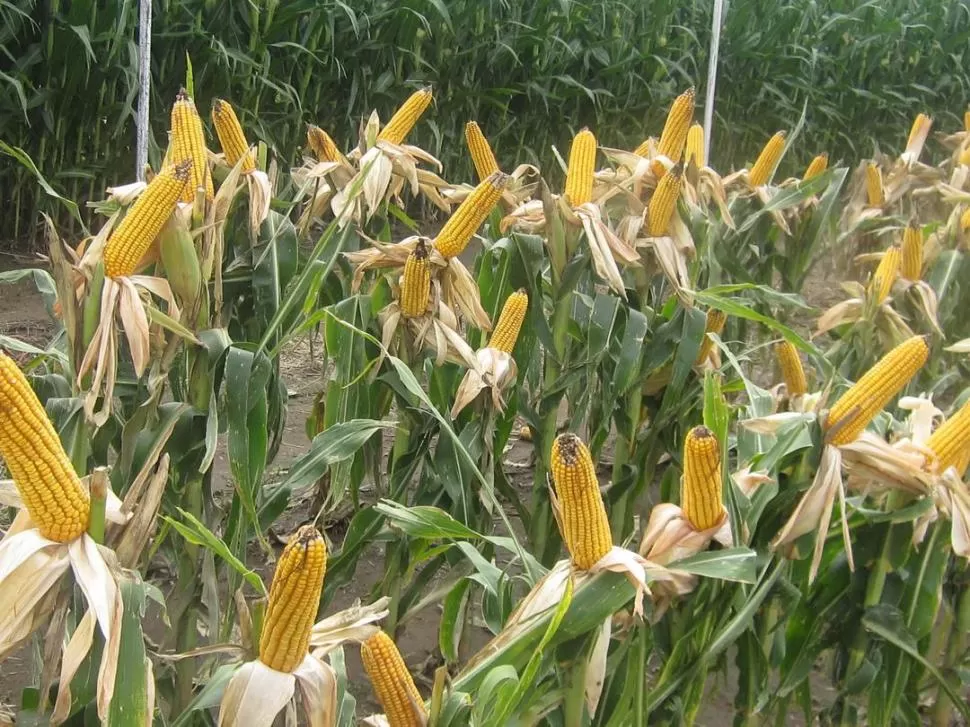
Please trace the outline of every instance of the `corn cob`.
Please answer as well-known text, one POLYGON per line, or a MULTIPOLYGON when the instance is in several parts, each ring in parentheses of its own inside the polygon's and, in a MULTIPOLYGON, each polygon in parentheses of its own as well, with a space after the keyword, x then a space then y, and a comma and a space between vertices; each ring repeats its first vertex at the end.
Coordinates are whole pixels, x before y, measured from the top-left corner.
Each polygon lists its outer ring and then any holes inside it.
POLYGON ((445 223, 435 240, 434 247, 446 260, 461 255, 472 237, 494 208, 507 184, 509 176, 501 172, 494 172, 476 186, 475 190, 462 202, 456 211, 445 223))
POLYGON ((923 239, 921 230, 915 222, 910 222, 905 229, 903 237, 901 262, 900 267, 900 275, 907 280, 915 281, 920 279, 922 267, 923 239))
POLYGON ((590 568, 609 552, 613 543, 609 524, 589 450, 579 437, 570 433, 559 435, 554 442, 551 455, 551 470, 557 497, 560 503, 562 536, 573 563, 577 568, 585 570, 590 568))
POLYGON ((103 251, 105 274, 110 277, 128 276, 132 274, 176 207, 190 174, 191 161, 186 160, 174 166, 163 168, 140 195, 110 237, 103 251))
POLYGON ((869 287, 869 295, 880 305, 888 296, 896 279, 899 275, 901 255, 900 247, 892 246, 884 254, 872 277, 869 287))
POLYGON ((959 154, 958 159, 958 164, 966 166, 970 166, 970 144, 962 148, 959 154))
POLYGON ((805 395, 808 390, 806 377, 799 354, 794 345, 787 341, 782 341, 775 345, 776 355, 788 395, 792 396, 805 395))
POLYGON ((964 128, 965 132, 970 132, 970 109, 964 112, 964 128))
POLYGON ((509 296, 506 300, 494 331, 488 345, 491 348, 511 354, 514 348, 528 308, 528 296, 523 288, 509 296))
POLYGON ((339 149, 328 133, 318 126, 310 124, 307 129, 307 139, 308 145, 316 158, 318 162, 333 162, 338 160, 340 156, 339 149))
POLYGON ((681 507, 687 519, 695 530, 702 531, 716 526, 722 520, 724 511, 722 500, 722 480, 719 444, 713 433, 702 425, 689 430, 684 443, 684 471, 681 483, 681 507))
POLYGON ((866 189, 869 206, 878 207, 884 204, 884 196, 881 171, 879 167, 873 162, 868 162, 866 169, 866 189))
POLYGON ((717 309, 712 308, 708 310, 706 317, 705 334, 702 339, 699 351, 694 365, 700 365, 707 359, 711 352, 714 344, 707 334, 712 333, 717 334, 719 337, 725 325, 727 316, 724 312, 717 309))
POLYGON ((385 632, 381 631, 361 643, 361 657, 363 665, 386 716, 390 727, 423 727, 427 716, 423 700, 394 641, 385 632))
POLYGON ((675 99, 669 111, 658 145, 658 153, 676 163, 681 160, 694 112, 695 90, 691 87, 675 99))
POLYGON ((596 148, 596 138, 588 128, 584 128, 575 135, 571 145, 565 185, 565 195, 570 204, 575 207, 591 201, 595 166, 596 148))
POLYGON ((212 201, 214 194, 212 179, 208 167, 208 161, 203 126, 195 105, 183 88, 178 94, 171 113, 171 129, 172 161, 176 164, 185 160, 192 161, 188 183, 182 191, 182 202, 193 203, 196 197, 196 192, 199 187, 205 187, 206 201, 212 201))
POLYGON ((313 525, 305 525, 298 530, 287 544, 279 558, 271 585, 259 648, 259 658, 262 663, 274 670, 287 673, 293 672, 307 656, 311 631, 318 608, 327 565, 326 542, 313 525))
POLYGON ((960 220, 960 228, 963 233, 970 229, 970 206, 961 213, 960 220))
POLYGON ((822 153, 813 158, 813 159, 807 168, 803 176, 803 181, 809 180, 824 172, 827 168, 828 162, 828 153, 822 153))
POLYGON ((952 466, 956 468, 958 476, 962 479, 963 475, 967 468, 970 457, 970 399, 958 411, 947 419, 927 440, 926 445, 935 455, 935 463, 938 471, 942 473, 952 466))
POLYGON ((688 131, 686 143, 686 159, 689 163, 692 158, 699 169, 705 165, 704 148, 704 133, 703 128, 698 122, 692 125, 688 131))
POLYGON ((907 148, 913 144, 921 133, 928 133, 928 126, 932 124, 932 119, 923 113, 919 113, 913 122, 909 136, 907 140, 907 148))
POLYGON ((87 528, 90 514, 90 498, 74 469, 46 412, 23 374, 10 357, 0 352, 0 454, 3 458, 30 516, 44 537, 57 542, 68 542, 81 536, 87 528))
POLYGON ((653 195, 650 200, 647 212, 648 222, 648 234, 653 237, 660 237, 667 234, 671 220, 675 212, 682 185, 683 164, 678 163, 661 178, 653 195))
POLYGON ((418 239, 415 247, 408 257, 404 267, 401 286, 399 303, 402 315, 407 318, 417 317, 422 315, 426 312, 431 288, 431 275, 428 250, 423 240, 418 239))
POLYGON ((829 411, 825 420, 828 441, 835 445, 844 445, 856 440, 869 423, 910 380, 926 362, 930 351, 923 336, 914 336, 898 345, 883 357, 847 391, 840 397, 829 411))
POLYGON ((225 157, 227 164, 233 167, 244 157, 241 168, 241 173, 248 173, 256 170, 255 161, 251 152, 240 123, 232 106, 227 102, 217 98, 213 103, 211 114, 214 127, 225 157))
POLYGON ((465 136, 467 145, 480 182, 484 180, 492 173, 500 170, 492 149, 477 122, 469 121, 465 127, 465 136))
POLYGON ((749 174, 749 184, 753 187, 758 187, 767 184, 779 162, 785 145, 786 131, 779 131, 765 144, 749 174))
POLYGON ((401 144, 405 139, 432 101, 432 88, 428 86, 412 94, 394 114, 378 135, 378 139, 395 144, 401 144))

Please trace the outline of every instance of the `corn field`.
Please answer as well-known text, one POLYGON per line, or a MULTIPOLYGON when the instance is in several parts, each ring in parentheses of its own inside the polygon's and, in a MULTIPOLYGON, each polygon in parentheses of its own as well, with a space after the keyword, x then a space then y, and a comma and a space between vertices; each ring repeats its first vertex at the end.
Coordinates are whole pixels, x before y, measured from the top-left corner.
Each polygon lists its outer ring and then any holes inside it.
POLYGON ((253 121, 263 112, 224 93, 202 105, 189 77, 154 121, 170 131, 147 180, 109 187, 95 204, 92 233, 74 236, 46 217, 44 265, 0 273, 0 285, 32 280, 50 312, 54 335, 42 345, 0 335, 0 454, 11 479, 0 481, 6 530, 0 543, 0 670, 14 658, 32 664, 13 704, 1 705, 0 724, 219 725, 547 725, 551 727, 700 724, 704 706, 721 698, 721 724, 966 725, 970 679, 970 406, 967 244, 970 231, 970 112, 958 120, 906 107, 912 125, 886 148, 846 166, 795 127, 766 132, 748 165, 729 171, 706 159, 694 88, 681 87, 661 120, 626 146, 607 146, 594 125, 575 130, 544 168, 482 115, 440 141, 465 177, 420 145, 435 114, 435 87, 395 87, 396 111, 363 116, 352 145, 320 123, 282 152, 253 121), (310 342, 323 377, 307 421, 292 421, 288 392, 305 374, 282 366, 288 349, 310 342), (437 639, 433 659, 418 665, 400 645, 410 628, 430 613, 437 639), (286 426, 305 427, 312 442, 284 471, 274 469, 286 426), (805 281, 821 273, 838 300, 822 311, 805 302, 805 281), (407 213, 417 205, 437 209, 443 222, 432 229, 407 213), (344 596, 375 567, 380 577, 351 603, 344 596), (806 160, 799 174, 781 174, 793 157, 806 160), (227 460, 229 485, 213 474, 227 460))
MULTIPOLYGON (((153 11, 152 108, 151 159, 157 165, 166 142, 164 113, 185 78, 190 57, 200 105, 208 108, 214 95, 229 97, 238 106, 242 122, 288 165, 299 161, 296 151, 308 123, 323 124, 344 148, 356 142, 359 119, 375 108, 387 116, 399 101, 400 91, 432 84, 438 109, 415 133, 414 140, 464 178, 472 171, 454 143, 469 117, 485 125, 496 148, 520 150, 520 159, 553 170, 552 144, 563 146, 583 124, 595 128, 603 143, 630 149, 663 120, 664 109, 683 88, 706 77, 713 0, 619 2, 615 0, 475 1, 302 0, 219 3, 208 0, 154 0, 153 11), (547 122, 551 115, 573 120, 574 128, 547 122)), ((805 142, 786 155, 785 171, 792 174, 809 161, 808 148, 827 148, 834 161, 856 159, 890 149, 908 127, 910 107, 932 108, 939 123, 958 124, 970 87, 965 61, 970 55, 970 10, 962 0, 916 3, 909 0, 733 0, 725 17, 720 56, 722 83, 718 89, 718 128, 731 131, 715 141, 712 162, 725 169, 751 159, 765 137, 807 115, 805 142)), ((0 138, 11 152, 21 148, 58 192, 79 203, 98 200, 102 189, 131 179, 138 74, 136 49, 138 2, 115 0, 0 0, 0 54, 7 59, 0 73, 0 138)), ((0 197, 7 211, 0 223, 0 240, 42 239, 41 209, 77 235, 83 232, 60 202, 38 187, 32 171, 0 157, 0 197)), ((81 203, 81 217, 89 226, 94 220, 81 203)))

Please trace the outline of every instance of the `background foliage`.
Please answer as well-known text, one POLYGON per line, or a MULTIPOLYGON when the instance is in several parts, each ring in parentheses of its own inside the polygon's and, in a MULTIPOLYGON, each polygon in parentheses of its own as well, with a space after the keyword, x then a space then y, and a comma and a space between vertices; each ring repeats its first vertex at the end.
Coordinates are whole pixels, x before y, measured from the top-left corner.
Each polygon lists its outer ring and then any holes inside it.
MULTIPOLYGON (((501 162, 539 161, 553 179, 551 144, 563 145, 574 126, 591 125, 604 146, 631 146, 658 129, 672 96, 691 83, 703 94, 713 2, 586 0, 355 0, 254 0, 244 3, 209 0, 155 0, 153 46, 153 161, 165 141, 166 109, 186 75, 186 51, 193 61, 198 107, 208 109, 212 96, 225 96, 245 111, 244 125, 286 158, 300 146, 307 121, 323 125, 345 144, 355 138, 359 118, 375 107, 385 118, 413 87, 433 83, 437 108, 413 141, 441 155, 453 176, 468 171, 460 139, 464 122, 476 117, 495 146, 501 162)), ((805 106, 808 124, 798 149, 804 157, 824 149, 837 158, 870 154, 873 139, 880 147, 898 146, 916 110, 931 108, 938 118, 963 114, 970 84, 964 61, 970 49, 970 7, 958 0, 928 3, 911 0, 736 0, 728 4, 721 48, 722 60, 712 161, 720 169, 744 163, 776 129, 793 127, 805 106)), ((73 199, 96 198, 104 186, 132 179, 137 78, 137 1, 131 0, 0 0, 0 140, 26 151, 55 186, 73 199)), ((9 159, 0 166, 1 239, 33 234, 38 208, 57 211, 26 170, 9 159)), ((806 160, 790 153, 784 162, 793 168, 806 160)))

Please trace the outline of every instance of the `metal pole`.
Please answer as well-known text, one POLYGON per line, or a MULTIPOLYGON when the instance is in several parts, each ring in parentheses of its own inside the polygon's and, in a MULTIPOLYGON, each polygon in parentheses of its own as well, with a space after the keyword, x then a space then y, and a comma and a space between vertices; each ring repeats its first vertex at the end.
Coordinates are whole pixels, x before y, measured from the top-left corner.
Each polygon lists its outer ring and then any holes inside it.
POLYGON ((149 120, 150 84, 151 35, 152 15, 152 5, 151 0, 139 0, 139 93, 136 124, 136 178, 140 181, 144 181, 145 174, 144 170, 147 163, 149 120))
POLYGON ((725 0, 715 0, 713 9, 712 30, 708 69, 704 116, 704 158, 709 165, 710 162, 710 150, 712 130, 715 92, 721 30, 725 0))

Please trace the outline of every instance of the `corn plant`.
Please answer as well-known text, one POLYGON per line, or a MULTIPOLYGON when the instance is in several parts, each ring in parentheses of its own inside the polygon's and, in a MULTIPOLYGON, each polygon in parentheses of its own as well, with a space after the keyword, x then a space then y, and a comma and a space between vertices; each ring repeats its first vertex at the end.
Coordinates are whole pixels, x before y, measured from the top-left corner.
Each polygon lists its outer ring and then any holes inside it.
MULTIPOLYGON (((48 221, 49 268, 2 274, 0 283, 32 276, 58 325, 45 349, 4 337, 0 357, 0 453, 12 479, 0 485, 0 502, 16 511, 0 545, 0 660, 29 643, 37 655, 37 678, 15 706, 20 719, 59 723, 272 725, 280 714, 321 725, 604 725, 695 723, 728 676, 738 724, 788 723, 793 713, 842 724, 889 724, 966 717, 967 559, 970 555, 968 346, 960 313, 970 137, 966 128, 943 139, 954 153, 934 167, 927 149, 930 117, 918 115, 903 151, 848 167, 815 161, 799 180, 778 177, 777 165, 799 134, 775 134, 749 168, 722 175, 704 158, 689 88, 673 100, 665 124, 631 151, 600 145, 594 128, 579 128, 551 176, 526 162, 504 171, 485 122, 464 126, 472 185, 447 182, 437 156, 417 145, 434 90, 401 91, 402 105, 385 123, 373 112, 349 149, 318 127, 308 130, 309 157, 278 153, 246 121, 257 109, 221 97, 212 105, 210 134, 189 77, 171 105, 169 144, 147 182, 111 188, 96 208, 99 230, 76 241, 48 221), (303 336, 320 343, 325 378, 305 425, 312 443, 283 473, 270 473, 289 412, 282 353, 303 336), (802 286, 814 263, 845 241, 869 247, 870 280, 845 282, 853 298, 826 312, 808 337, 802 286), (440 609, 437 647, 425 680, 403 652, 400 638, 427 608, 440 609), (532 485, 517 488, 505 459, 521 420, 532 441, 532 485), (382 562, 378 581, 342 611, 333 606, 375 553, 382 562), (425 201, 448 215, 435 233, 407 212, 425 201), (811 676, 822 659, 835 696, 817 706, 811 676), (165 611, 161 638, 142 626, 149 600, 165 611), (228 458, 231 489, 220 493, 212 465, 220 451, 228 458), (374 699, 355 680, 347 651, 358 650, 374 699)), ((252 8, 248 21, 271 30, 273 9, 252 8)))

